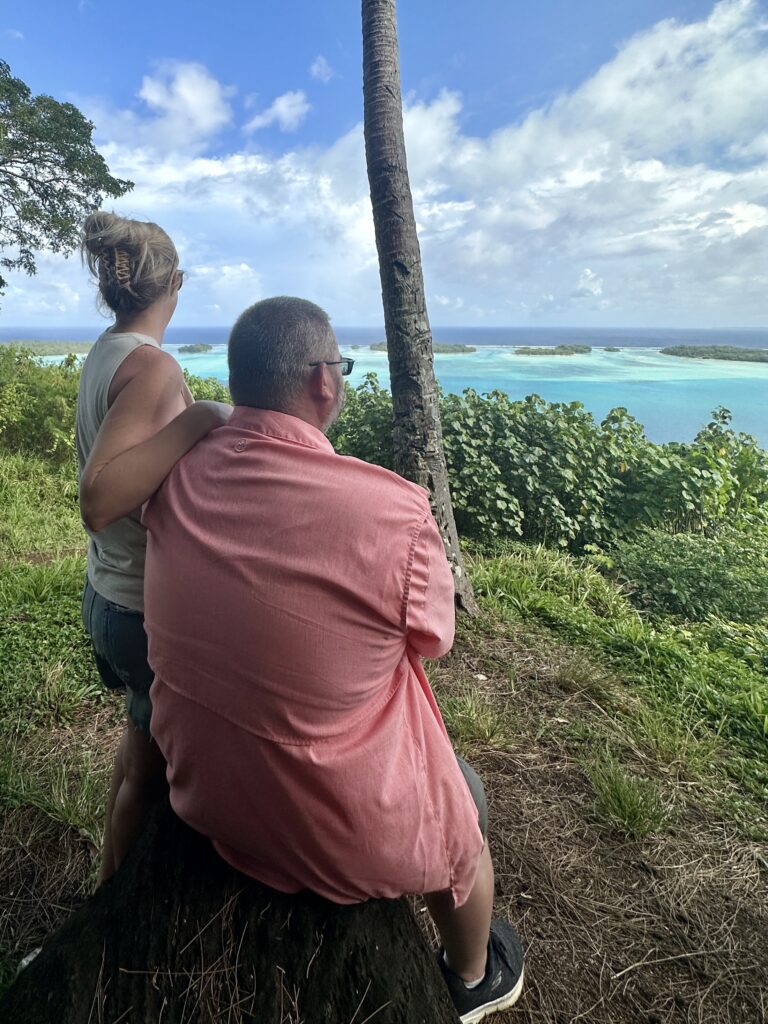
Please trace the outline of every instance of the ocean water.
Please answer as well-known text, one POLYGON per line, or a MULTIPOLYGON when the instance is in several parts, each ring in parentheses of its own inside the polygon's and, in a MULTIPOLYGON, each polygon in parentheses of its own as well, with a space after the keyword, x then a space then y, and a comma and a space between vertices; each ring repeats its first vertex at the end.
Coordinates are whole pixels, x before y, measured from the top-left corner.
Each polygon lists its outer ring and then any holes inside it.
MULTIPOLYGON (((434 328, 435 342, 472 344, 479 350, 470 354, 435 354, 435 373, 443 389, 457 394, 470 387, 483 394, 498 388, 516 399, 535 392, 549 401, 565 402, 580 401, 600 420, 612 407, 623 406, 643 425, 652 441, 691 440, 718 405, 732 410, 734 428, 754 435, 762 446, 768 448, 768 364, 684 359, 661 355, 658 348, 672 344, 724 344, 768 348, 768 330, 632 330, 541 328, 434 328), (566 343, 594 345, 591 354, 564 357, 514 355, 514 344, 549 346, 566 343), (620 346, 619 353, 605 352, 604 347, 620 346)), ((192 373, 226 380, 226 328, 171 328, 167 331, 165 347, 192 373), (179 345, 197 342, 215 345, 212 352, 185 356, 178 352, 179 345)), ((383 328, 337 328, 341 351, 357 360, 349 383, 358 385, 369 371, 377 374, 382 385, 388 386, 387 353, 372 352, 367 346, 384 339, 383 328)), ((26 337, 48 340, 90 340, 98 334, 98 328, 50 330, 1 328, 0 342, 26 337)))

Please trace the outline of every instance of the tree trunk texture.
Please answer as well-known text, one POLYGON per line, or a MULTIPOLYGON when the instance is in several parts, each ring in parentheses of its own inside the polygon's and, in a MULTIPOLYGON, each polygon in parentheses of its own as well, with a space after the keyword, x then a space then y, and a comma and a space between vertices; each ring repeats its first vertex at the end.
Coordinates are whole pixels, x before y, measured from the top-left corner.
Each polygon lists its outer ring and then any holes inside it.
POLYGON ((5 1024, 352 1024, 453 1024, 458 1020, 435 961, 406 900, 377 900, 343 908, 306 892, 292 897, 273 891, 235 872, 219 858, 208 841, 179 821, 165 802, 150 814, 144 831, 119 872, 58 930, 0 1000, 0 1020, 5 1024))
POLYGON ((394 415, 393 436, 395 468, 399 474, 427 489, 454 575, 457 604, 475 614, 477 607, 461 554, 449 490, 433 364, 432 338, 427 312, 419 247, 407 166, 403 128, 395 0, 362 0, 365 148, 381 280, 394 415))

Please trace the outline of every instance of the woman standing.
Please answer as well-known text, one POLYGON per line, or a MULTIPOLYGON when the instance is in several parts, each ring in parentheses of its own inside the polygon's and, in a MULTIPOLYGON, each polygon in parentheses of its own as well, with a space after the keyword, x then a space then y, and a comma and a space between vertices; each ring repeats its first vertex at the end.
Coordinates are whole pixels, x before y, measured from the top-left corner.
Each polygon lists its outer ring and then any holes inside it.
POLYGON ((97 278, 101 302, 116 319, 94 344, 83 365, 78 401, 76 439, 79 466, 81 514, 89 537, 87 579, 83 600, 83 621, 92 641, 95 661, 104 683, 111 688, 125 688, 128 719, 114 765, 107 810, 100 882, 110 877, 121 862, 151 802, 164 790, 164 762, 149 732, 151 709, 149 689, 154 676, 147 662, 147 640, 143 625, 143 586, 146 534, 140 519, 141 506, 159 486, 177 460, 203 436, 227 419, 231 407, 212 402, 194 402, 178 363, 161 348, 166 327, 174 314, 183 280, 175 247, 167 233, 156 225, 98 211, 85 220, 81 250, 91 272, 97 278))

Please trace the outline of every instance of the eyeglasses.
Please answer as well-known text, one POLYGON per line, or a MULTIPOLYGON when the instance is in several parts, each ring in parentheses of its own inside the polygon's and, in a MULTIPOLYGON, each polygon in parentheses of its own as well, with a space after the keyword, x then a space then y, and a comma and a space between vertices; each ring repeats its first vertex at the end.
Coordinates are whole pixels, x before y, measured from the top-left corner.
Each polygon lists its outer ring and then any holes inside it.
POLYGON ((178 284, 177 291, 181 290, 184 280, 185 271, 177 269, 176 273, 178 284))
POLYGON ((344 376, 350 375, 354 366, 355 360, 351 358, 344 358, 339 360, 333 361, 322 360, 309 363, 310 366, 327 365, 339 365, 341 370, 341 375, 344 376))

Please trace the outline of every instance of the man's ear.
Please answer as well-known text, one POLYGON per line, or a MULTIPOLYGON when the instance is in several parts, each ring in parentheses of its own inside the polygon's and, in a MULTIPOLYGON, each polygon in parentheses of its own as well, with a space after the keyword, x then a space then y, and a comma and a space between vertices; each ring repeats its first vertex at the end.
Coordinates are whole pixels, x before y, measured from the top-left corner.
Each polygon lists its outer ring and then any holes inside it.
POLYGON ((309 379, 309 388, 311 396, 317 401, 326 402, 335 400, 335 391, 331 374, 330 368, 326 365, 322 363, 311 367, 311 371, 309 379))

